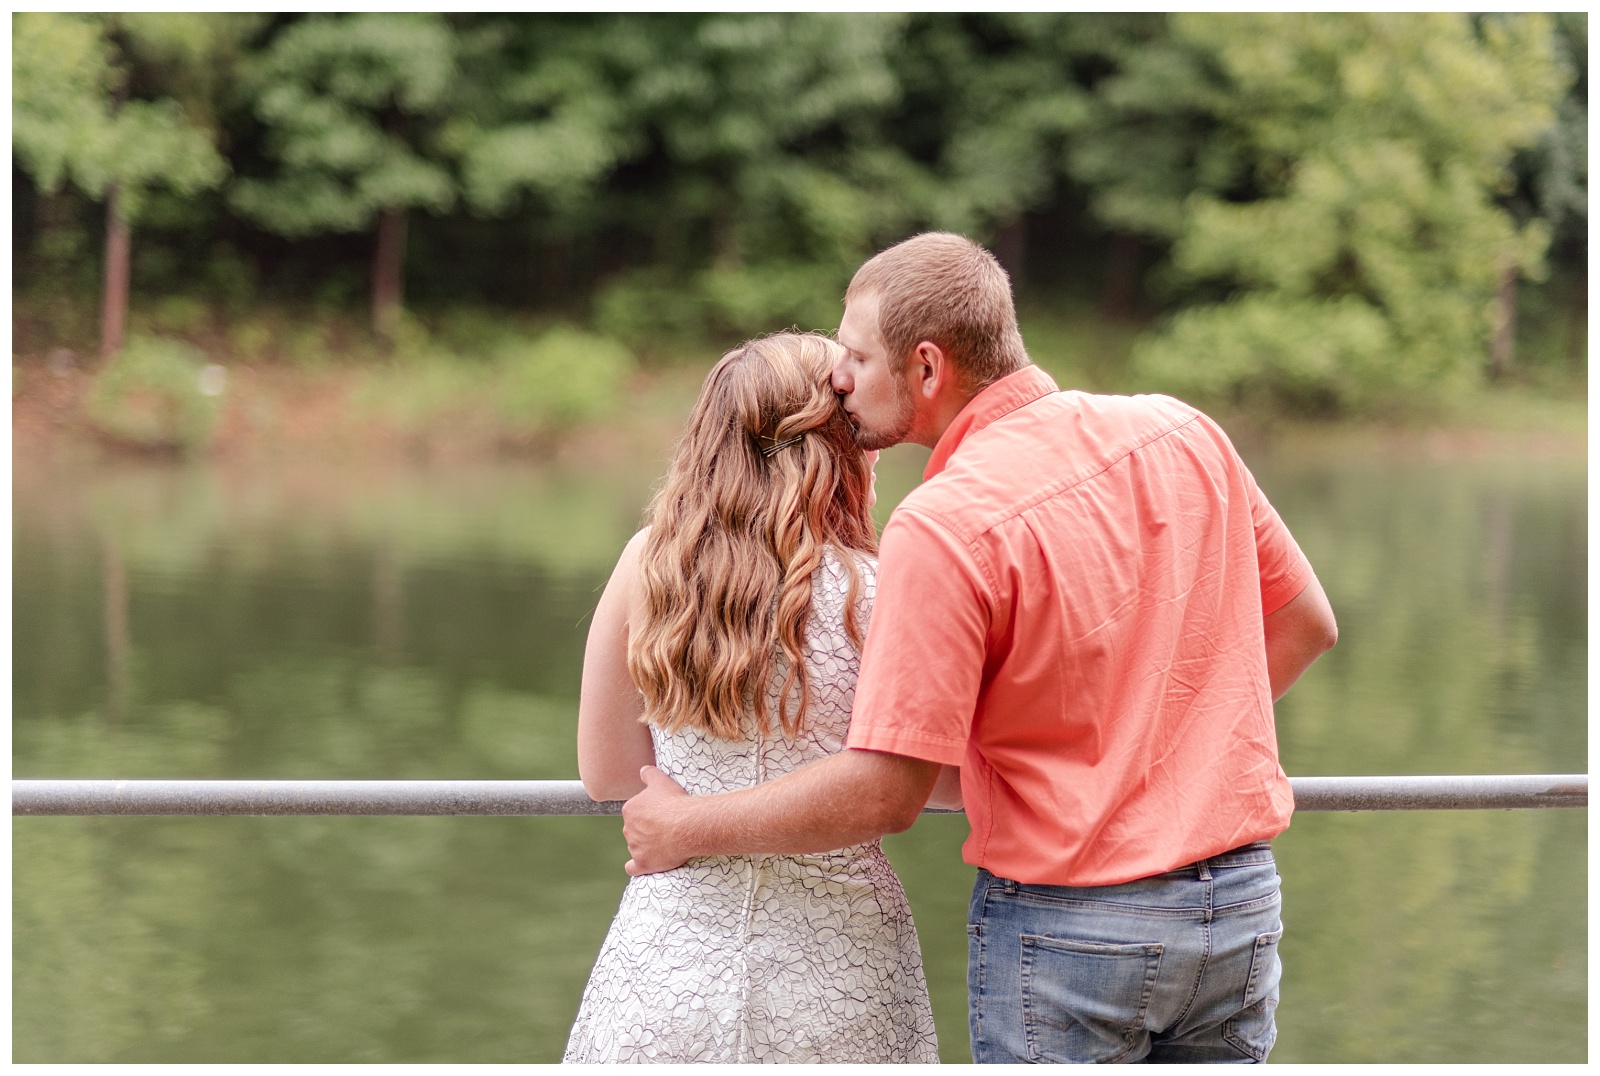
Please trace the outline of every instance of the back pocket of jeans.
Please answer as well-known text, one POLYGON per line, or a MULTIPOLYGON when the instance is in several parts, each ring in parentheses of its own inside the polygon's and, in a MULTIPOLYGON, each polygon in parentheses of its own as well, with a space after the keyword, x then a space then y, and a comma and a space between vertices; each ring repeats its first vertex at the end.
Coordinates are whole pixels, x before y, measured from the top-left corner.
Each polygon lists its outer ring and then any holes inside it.
POLYGON ((1280 928, 1258 935, 1254 945, 1250 970, 1243 999, 1243 1008, 1224 1024, 1223 1035, 1231 1044, 1258 1062, 1265 1060, 1276 1040, 1275 1013, 1281 969, 1277 951, 1284 929, 1280 928))
POLYGON ((1127 1056, 1139 1039, 1164 948, 1157 943, 1109 944, 1022 934, 1020 981, 1023 1025, 1028 1058, 1033 1061, 1080 1063, 1118 1061, 1127 1056))

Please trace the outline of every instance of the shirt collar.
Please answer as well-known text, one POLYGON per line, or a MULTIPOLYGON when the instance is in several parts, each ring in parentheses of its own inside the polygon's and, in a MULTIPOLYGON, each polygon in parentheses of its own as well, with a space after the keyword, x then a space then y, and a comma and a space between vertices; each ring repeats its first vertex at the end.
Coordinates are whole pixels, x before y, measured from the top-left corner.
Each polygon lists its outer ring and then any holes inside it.
POLYGON ((924 480, 930 479, 943 470, 961 443, 969 436, 1001 417, 1044 396, 1059 390, 1054 380, 1037 366, 1031 364, 987 386, 969 401, 938 440, 924 471, 924 480))

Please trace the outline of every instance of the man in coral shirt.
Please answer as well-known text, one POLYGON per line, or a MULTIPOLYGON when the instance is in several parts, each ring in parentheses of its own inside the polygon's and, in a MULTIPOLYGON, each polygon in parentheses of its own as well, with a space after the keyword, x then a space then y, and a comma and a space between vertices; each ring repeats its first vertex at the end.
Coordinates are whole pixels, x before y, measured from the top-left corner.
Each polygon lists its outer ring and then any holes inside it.
POLYGON ((1288 826, 1294 798, 1277 756, 1272 704, 1336 638, 1335 619, 1310 566, 1219 427, 1175 399, 1064 393, 1026 358, 1005 273, 989 253, 957 235, 929 232, 884 251, 860 268, 847 293, 834 384, 866 450, 911 440, 933 448, 923 484, 898 507, 882 535, 877 593, 845 752, 771 783, 723 796, 690 798, 651 766, 624 813, 633 874, 669 869, 696 855, 819 852, 909 828, 924 804, 964 804, 972 828, 962 856, 979 868, 969 919, 969 1015, 974 1061, 1264 1061, 1275 1037, 1280 900, 1269 840, 1288 826))

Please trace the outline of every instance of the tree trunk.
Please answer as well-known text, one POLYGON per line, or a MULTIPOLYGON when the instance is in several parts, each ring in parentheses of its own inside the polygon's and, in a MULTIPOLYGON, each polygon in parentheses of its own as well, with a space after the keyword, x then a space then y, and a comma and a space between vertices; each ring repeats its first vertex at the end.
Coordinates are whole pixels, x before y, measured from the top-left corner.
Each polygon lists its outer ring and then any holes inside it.
POLYGON ((103 620, 107 662, 107 716, 112 724, 120 723, 128 708, 131 691, 131 648, 128 611, 128 588, 125 564, 116 540, 107 536, 103 548, 103 575, 104 597, 103 620))
POLYGON ((131 228, 123 211, 123 197, 119 184, 113 184, 108 191, 106 206, 106 238, 104 260, 104 279, 101 321, 101 358, 108 361, 122 347, 125 332, 129 291, 131 244, 131 228))
POLYGON ((1139 242, 1134 236, 1123 233, 1115 233, 1110 238, 1100 303, 1102 316, 1109 321, 1126 321, 1133 314, 1139 281, 1139 242))
POLYGON ((372 330, 384 344, 392 344, 398 329, 403 300, 403 271, 407 221, 405 208, 385 208, 379 213, 372 279, 372 330))
POLYGON ((1500 269, 1494 316, 1494 329, 1491 345, 1491 376, 1496 379, 1504 378, 1510 370, 1514 357, 1517 268, 1508 258, 1500 269))
POLYGON ((1024 284, 1027 243, 1026 226, 1022 220, 1015 220, 999 228, 994 243, 993 253, 1010 277, 1014 296, 1021 290, 1024 284))
POLYGON ((1587 347, 1587 271, 1580 274, 1575 300, 1570 306, 1567 342, 1567 355, 1576 365, 1581 365, 1586 357, 1587 347))

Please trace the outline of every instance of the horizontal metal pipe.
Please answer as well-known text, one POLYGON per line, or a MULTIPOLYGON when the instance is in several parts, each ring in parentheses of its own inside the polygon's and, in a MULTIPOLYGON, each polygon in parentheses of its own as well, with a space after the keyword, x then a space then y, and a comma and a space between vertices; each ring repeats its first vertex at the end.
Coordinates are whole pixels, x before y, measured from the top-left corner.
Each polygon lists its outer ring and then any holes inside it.
POLYGON ((364 780, 13 780, 12 785, 13 815, 494 815, 614 815, 620 813, 621 801, 593 802, 578 781, 364 780))
POLYGON ((1458 809, 1503 809, 1587 806, 1588 775, 1475 775, 1291 777, 1297 811, 1344 811, 1458 809))
MULTIPOLYGON (((311 815, 334 816, 379 815, 493 816, 614 815, 620 813, 621 801, 591 801, 579 781, 461 781, 35 780, 12 781, 13 816, 115 815, 311 815)), ((1298 811, 1339 811, 1587 807, 1587 775, 1478 775, 1291 778, 1298 811)))

